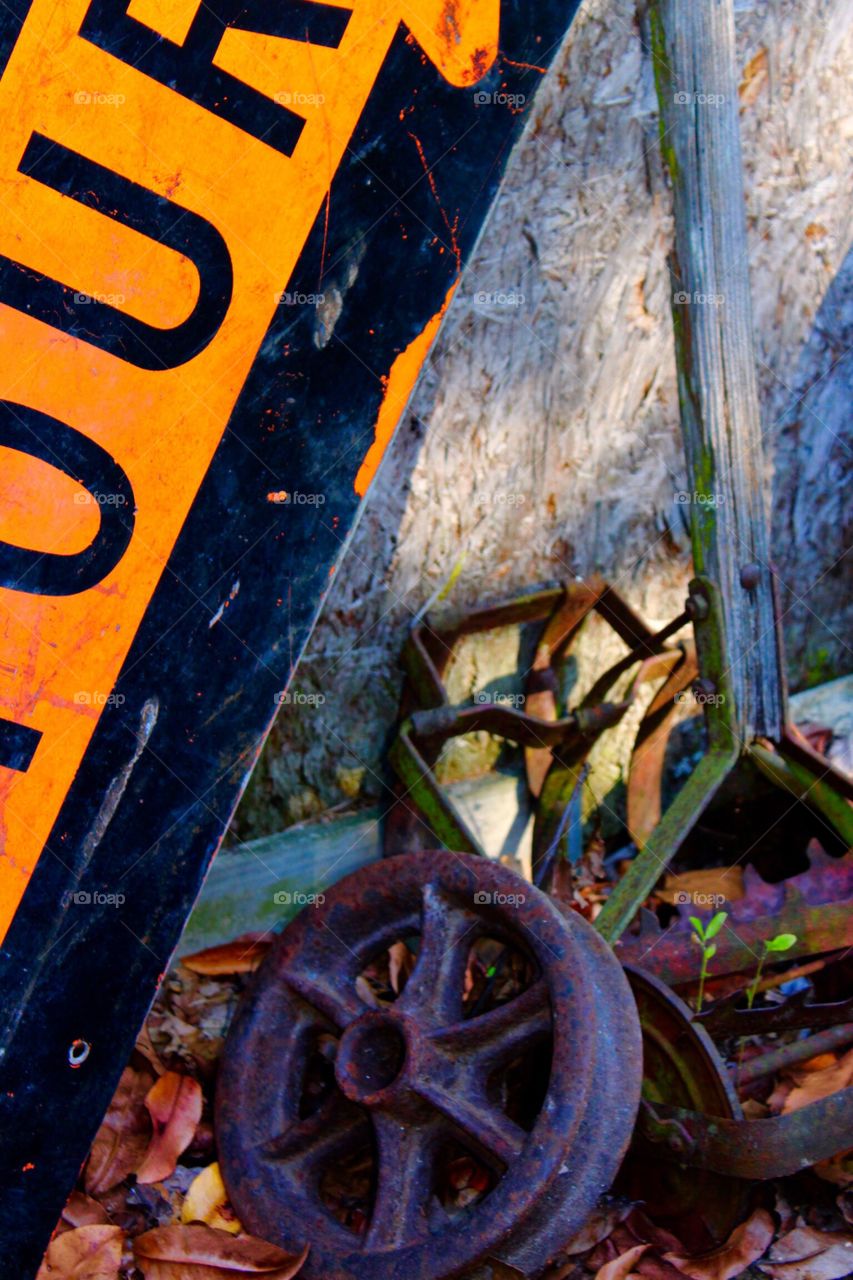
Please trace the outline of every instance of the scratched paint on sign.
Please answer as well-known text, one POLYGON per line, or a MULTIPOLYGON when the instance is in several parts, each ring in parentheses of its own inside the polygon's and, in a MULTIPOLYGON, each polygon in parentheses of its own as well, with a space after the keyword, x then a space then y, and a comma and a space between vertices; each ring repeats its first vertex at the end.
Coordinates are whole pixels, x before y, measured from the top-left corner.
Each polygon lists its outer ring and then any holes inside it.
MULTIPOLYGON (((276 5, 179 0, 34 0, 0 82, 0 352, 0 939, 8 928, 101 715, 263 339, 401 22, 451 86, 466 87, 485 75, 497 55, 499 0, 410 0, 396 8, 378 0, 276 5)), ((387 389, 397 416, 439 320, 387 389)), ((356 488, 362 494, 394 424, 384 420, 356 488)))

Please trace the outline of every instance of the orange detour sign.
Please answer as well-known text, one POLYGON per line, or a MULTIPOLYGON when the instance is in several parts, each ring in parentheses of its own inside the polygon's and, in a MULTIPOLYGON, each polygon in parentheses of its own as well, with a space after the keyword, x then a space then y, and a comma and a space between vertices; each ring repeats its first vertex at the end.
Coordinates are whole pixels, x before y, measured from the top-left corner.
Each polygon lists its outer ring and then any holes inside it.
POLYGON ((533 13, 515 0, 321 0, 11 0, 0 16, 0 730, 0 1086, 0 1238, 10 1277, 31 1275, 274 715, 359 507, 458 282, 538 83, 575 7, 546 0, 533 13))

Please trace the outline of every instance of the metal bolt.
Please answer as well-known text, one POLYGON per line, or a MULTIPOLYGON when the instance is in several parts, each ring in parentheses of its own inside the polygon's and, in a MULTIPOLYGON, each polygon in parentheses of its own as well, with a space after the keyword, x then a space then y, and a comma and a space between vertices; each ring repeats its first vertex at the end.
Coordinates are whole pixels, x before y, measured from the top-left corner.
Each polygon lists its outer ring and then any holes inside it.
POLYGON ((708 600, 703 596, 692 592, 687 599, 685 607, 689 617, 695 622, 704 620, 708 616, 709 608, 708 600))
POLYGON ((740 582, 743 588, 750 591, 754 590, 757 586, 760 580, 761 573, 759 564, 751 562, 742 566, 740 572, 740 582))

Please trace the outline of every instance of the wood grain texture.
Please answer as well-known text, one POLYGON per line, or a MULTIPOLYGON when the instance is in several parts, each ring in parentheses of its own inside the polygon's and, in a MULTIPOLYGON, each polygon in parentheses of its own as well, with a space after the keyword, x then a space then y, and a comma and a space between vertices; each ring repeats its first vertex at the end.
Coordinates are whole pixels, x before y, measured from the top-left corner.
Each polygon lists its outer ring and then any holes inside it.
MULTIPOLYGON (((602 570, 650 621, 663 622, 680 609, 691 568, 684 506, 675 496, 688 488, 680 436, 666 252, 671 244, 670 195, 662 181, 652 63, 643 48, 634 2, 594 0, 583 6, 551 75, 542 85, 531 129, 513 161, 478 252, 460 287, 412 404, 378 475, 345 567, 331 589, 296 683, 327 698, 323 707, 281 715, 236 820, 242 838, 261 836, 355 794, 376 796, 402 679, 398 662, 405 626, 465 554, 451 599, 465 604, 553 577, 602 570), (520 306, 484 304, 478 294, 523 292, 520 306)), ((813 684, 850 668, 849 508, 843 484, 850 474, 849 407, 853 378, 853 276, 850 139, 853 117, 853 2, 849 0, 759 0, 738 5, 735 13, 750 267, 768 484, 773 504, 772 556, 782 579, 785 634, 792 687, 813 684)), ((488 638, 465 658, 461 697, 502 672, 507 652, 488 638)))

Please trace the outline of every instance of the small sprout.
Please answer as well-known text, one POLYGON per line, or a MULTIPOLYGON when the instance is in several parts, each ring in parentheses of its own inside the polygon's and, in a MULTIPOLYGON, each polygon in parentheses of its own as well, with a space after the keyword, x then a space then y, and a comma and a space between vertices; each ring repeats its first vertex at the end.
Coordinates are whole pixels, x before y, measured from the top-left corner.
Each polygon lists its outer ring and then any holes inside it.
POLYGON ((702 949, 702 958, 700 972, 699 986, 696 999, 696 1013, 700 1013, 702 1009, 708 962, 713 958, 717 951, 716 943, 711 941, 720 931, 728 917, 728 913, 722 911, 715 914, 706 926, 698 917, 690 917, 689 920, 694 930, 693 939, 702 949))
POLYGON ((791 933, 782 933, 773 938, 763 942, 763 951, 759 959, 755 975, 747 991, 747 1007, 751 1010, 760 984, 763 968, 768 955, 772 953, 782 953, 791 949, 797 941, 797 936, 791 933))

